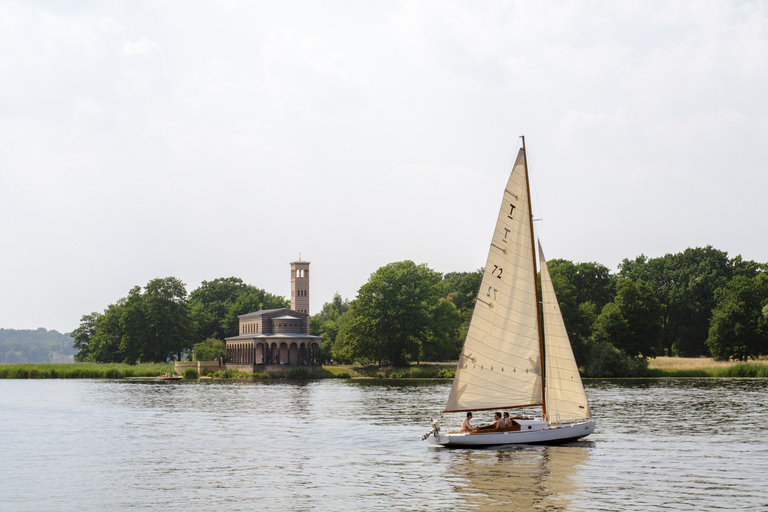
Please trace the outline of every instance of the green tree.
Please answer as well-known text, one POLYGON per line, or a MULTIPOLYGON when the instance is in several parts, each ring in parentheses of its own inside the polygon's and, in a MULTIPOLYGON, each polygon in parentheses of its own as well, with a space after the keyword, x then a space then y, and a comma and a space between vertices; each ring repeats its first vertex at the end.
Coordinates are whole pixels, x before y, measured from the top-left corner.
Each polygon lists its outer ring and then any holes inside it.
POLYGON ((322 361, 333 361, 345 363, 350 362, 350 355, 345 351, 343 342, 344 336, 340 334, 353 315, 349 312, 350 304, 348 300, 344 299, 336 292, 332 301, 324 304, 320 312, 310 317, 310 334, 323 337, 321 353, 322 361))
POLYGON ((422 340, 419 355, 420 360, 432 361, 457 359, 461 348, 456 342, 458 338, 459 329, 462 323, 461 315, 455 304, 447 298, 440 298, 431 313, 431 325, 426 337, 422 340))
POLYGON ((690 357, 708 354, 708 348, 705 342, 708 336, 711 315, 716 303, 715 291, 724 286, 736 275, 752 277, 765 270, 765 265, 743 260, 739 255, 729 260, 727 253, 710 246, 702 248, 689 248, 680 253, 667 254, 663 257, 650 259, 643 255, 631 261, 625 259, 620 266, 619 276, 636 280, 640 279, 650 284, 662 306, 662 321, 663 329, 658 352, 690 357))
POLYGON ((762 274, 753 277, 737 276, 724 287, 718 290, 716 294, 717 305, 714 310, 708 337, 706 341, 714 359, 719 360, 735 359, 744 361, 750 358, 755 358, 768 350, 768 319, 764 314, 768 306, 768 275, 762 274))
POLYGON ((82 316, 80 326, 72 331, 73 345, 76 352, 74 357, 75 361, 82 362, 87 360, 90 354, 90 341, 95 332, 101 313, 93 312, 82 316))
POLYGON ((225 323, 225 319, 233 305, 240 295, 256 290, 253 286, 246 284, 240 278, 230 277, 228 278, 218 278, 211 281, 203 281, 199 287, 190 293, 189 300, 190 312, 195 328, 195 338, 200 341, 210 338, 216 338, 222 340, 229 335, 225 323))
POLYGON ((593 333, 594 341, 598 343, 609 343, 631 357, 645 358, 650 357, 655 357, 659 338, 661 334, 661 307, 651 288, 643 280, 633 281, 629 279, 618 279, 617 284, 617 293, 614 302, 607 304, 596 321, 593 333))
POLYGON ((213 338, 208 338, 202 342, 196 343, 193 347, 195 355, 195 359, 198 361, 215 361, 218 357, 226 358, 226 347, 224 341, 213 338))
POLYGON ((121 349, 121 342, 125 332, 121 323, 125 299, 123 298, 118 300, 116 304, 109 305, 105 310, 103 314, 98 317, 93 334, 90 338, 89 345, 89 354, 86 360, 98 362, 121 362, 125 359, 121 349))
POLYGON ((447 338, 443 340, 444 349, 438 352, 435 356, 424 354, 423 358, 428 360, 435 359, 456 359, 460 353, 469 328, 483 275, 484 268, 473 272, 456 272, 448 273, 443 276, 441 296, 455 305, 460 322, 457 328, 447 325, 446 330, 447 338))
POLYGON ((123 363, 134 364, 139 361, 148 359, 150 346, 152 342, 151 331, 145 297, 140 286, 135 286, 130 290, 128 295, 124 300, 121 310, 120 326, 123 334, 120 343, 120 352, 123 357, 123 363))
POLYGON ((345 329, 346 342, 355 356, 377 361, 387 359, 394 365, 404 365, 409 358, 418 358, 422 343, 432 335, 433 323, 433 312, 439 301, 441 275, 424 265, 417 265, 410 260, 386 265, 372 274, 368 282, 361 287, 355 300, 351 303, 352 319, 345 329))
POLYGON ((141 355, 141 361, 164 361, 176 355, 178 360, 182 360, 183 352, 192 348, 192 332, 188 309, 186 301, 187 296, 185 286, 180 280, 174 277, 152 279, 146 286, 144 296, 144 304, 148 333, 141 355))
POLYGON ((564 321, 578 366, 584 366, 588 360, 589 344, 594 325, 600 310, 614 298, 616 287, 616 280, 607 267, 595 262, 575 264, 567 260, 561 259, 553 259, 548 262, 548 267, 564 321))
POLYGON ((127 296, 108 306, 102 314, 94 313, 83 317, 79 328, 75 330, 75 339, 79 349, 78 359, 100 362, 124 362, 132 364, 141 361, 163 362, 176 355, 180 359, 184 351, 191 349, 192 334, 184 284, 175 277, 151 280, 142 291, 140 286, 133 287, 127 296))

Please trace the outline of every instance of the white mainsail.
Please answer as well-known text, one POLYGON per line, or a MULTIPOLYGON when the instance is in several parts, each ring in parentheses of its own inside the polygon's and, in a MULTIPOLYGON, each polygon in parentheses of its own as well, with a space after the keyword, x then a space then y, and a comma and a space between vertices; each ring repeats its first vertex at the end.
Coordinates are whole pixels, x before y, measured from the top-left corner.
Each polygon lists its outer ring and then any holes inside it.
POLYGON ((539 405, 542 401, 540 343, 530 202, 524 149, 520 149, 505 190, 485 268, 480 291, 446 407, 445 412, 471 411, 539 405))
POLYGON ((561 422, 590 418, 590 410, 568 336, 542 249, 539 242, 539 249, 542 301, 542 308, 545 348, 545 366, 547 414, 545 420, 551 425, 561 422))

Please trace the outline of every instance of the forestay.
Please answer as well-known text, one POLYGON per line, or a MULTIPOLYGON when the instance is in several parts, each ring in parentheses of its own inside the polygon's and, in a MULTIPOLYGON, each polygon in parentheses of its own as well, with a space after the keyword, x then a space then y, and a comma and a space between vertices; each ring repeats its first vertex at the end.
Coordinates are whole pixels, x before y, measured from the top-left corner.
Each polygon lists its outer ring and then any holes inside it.
POLYGON ((520 149, 504 193, 478 297, 445 412, 471 411, 540 405, 542 399, 540 349, 535 268, 534 264, 531 215, 524 150, 520 149))

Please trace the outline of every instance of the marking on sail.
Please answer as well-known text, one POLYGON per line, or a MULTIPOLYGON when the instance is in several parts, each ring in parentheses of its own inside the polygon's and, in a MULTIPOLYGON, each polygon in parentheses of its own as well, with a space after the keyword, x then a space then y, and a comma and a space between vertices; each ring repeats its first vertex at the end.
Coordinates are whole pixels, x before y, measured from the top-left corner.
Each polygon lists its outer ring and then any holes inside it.
POLYGON ((505 189, 505 192, 513 196, 514 198, 519 200, 519 198, 516 194, 512 192, 507 189, 505 189))
POLYGON ((487 296, 490 297, 491 297, 491 292, 493 292, 493 296, 492 298, 494 301, 497 297, 497 292, 499 291, 491 286, 489 286, 488 289, 487 296))
POLYGON ((514 220, 512 216, 513 213, 516 206, 510 203, 509 205, 510 207, 510 211, 507 217, 510 219, 514 220))
MULTIPOLYGON (((507 254, 507 249, 499 246, 493 243, 492 242, 491 246, 496 248, 500 250, 503 254, 507 254)), ((505 241, 506 243, 506 240, 505 241)))
POLYGON ((503 268, 500 267, 496 265, 494 265, 494 270, 490 273, 500 279, 503 273, 503 268), (498 270, 498 275, 496 275, 496 273, 498 270))
POLYGON ((488 307, 492 309, 494 307, 492 302, 488 302, 478 297, 478 301, 483 303, 487 305, 488 307))

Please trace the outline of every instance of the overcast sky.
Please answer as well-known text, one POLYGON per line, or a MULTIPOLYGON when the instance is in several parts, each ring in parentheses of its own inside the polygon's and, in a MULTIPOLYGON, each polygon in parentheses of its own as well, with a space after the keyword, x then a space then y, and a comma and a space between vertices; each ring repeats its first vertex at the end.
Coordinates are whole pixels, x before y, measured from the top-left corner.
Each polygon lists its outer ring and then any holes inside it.
POLYGON ((768 7, 764 1, 413 1, 72 1, 0 1, 0 328, 73 330, 83 314, 99 311, 155 277, 178 276, 190 292, 204 280, 234 276, 277 295, 290 296, 289 261, 311 260, 311 313, 315 313, 338 292, 349 300, 380 265, 409 259, 442 272, 475 270, 484 265, 502 192, 523 134, 526 138, 533 199, 543 246, 548 257, 599 262, 614 270, 623 258, 656 257, 705 244, 759 262, 768 262, 768 7))

